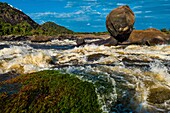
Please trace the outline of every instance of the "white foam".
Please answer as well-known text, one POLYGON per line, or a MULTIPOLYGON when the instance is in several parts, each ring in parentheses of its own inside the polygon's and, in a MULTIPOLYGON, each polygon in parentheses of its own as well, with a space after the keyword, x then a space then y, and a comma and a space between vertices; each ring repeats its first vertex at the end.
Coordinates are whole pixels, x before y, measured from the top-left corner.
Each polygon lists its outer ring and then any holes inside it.
POLYGON ((168 68, 164 65, 160 62, 162 61, 156 60, 154 60, 156 61, 150 64, 150 69, 151 67, 150 71, 156 74, 157 78, 159 78, 159 80, 162 80, 167 82, 170 87, 170 74, 168 72, 168 68))

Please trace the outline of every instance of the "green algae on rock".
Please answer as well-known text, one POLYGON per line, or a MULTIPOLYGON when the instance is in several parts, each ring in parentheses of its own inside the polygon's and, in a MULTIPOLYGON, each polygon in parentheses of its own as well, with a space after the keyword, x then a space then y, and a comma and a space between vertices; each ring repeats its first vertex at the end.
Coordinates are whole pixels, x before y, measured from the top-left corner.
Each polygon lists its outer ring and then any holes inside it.
MULTIPOLYGON (((58 71, 53 71, 48 70, 44 71, 38 72, 35 73, 22 75, 7 81, 3 82, 0 83, 0 112, 4 113, 13 112, 13 113, 18 112, 62 112, 60 113, 68 112, 77 113, 81 112, 85 113, 89 113, 93 112, 98 113, 102 112, 100 108, 100 106, 97 99, 97 95, 95 92, 95 88, 92 83, 80 80, 74 76, 72 76, 69 74, 63 74, 58 71), (12 88, 11 90, 17 90, 13 93, 9 93, 4 90, 1 90, 5 84, 6 87, 11 84, 15 84, 18 85, 17 89, 12 88)), ((7 89, 10 90, 10 88, 7 89)))

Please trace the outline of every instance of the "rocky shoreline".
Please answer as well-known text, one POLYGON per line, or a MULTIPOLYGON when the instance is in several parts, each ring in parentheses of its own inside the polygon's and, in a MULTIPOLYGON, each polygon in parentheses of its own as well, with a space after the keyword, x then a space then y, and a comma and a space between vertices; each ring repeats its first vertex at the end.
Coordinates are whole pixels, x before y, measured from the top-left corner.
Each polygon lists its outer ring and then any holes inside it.
POLYGON ((0 36, 0 41, 28 41, 40 43, 43 42, 49 42, 55 39, 62 40, 60 41, 68 39, 70 40, 85 39, 106 39, 110 36, 106 34, 105 35, 101 35, 87 34, 75 34, 77 35, 71 34, 66 35, 68 34, 64 35, 52 36, 26 36, 18 35, 14 35, 0 36))

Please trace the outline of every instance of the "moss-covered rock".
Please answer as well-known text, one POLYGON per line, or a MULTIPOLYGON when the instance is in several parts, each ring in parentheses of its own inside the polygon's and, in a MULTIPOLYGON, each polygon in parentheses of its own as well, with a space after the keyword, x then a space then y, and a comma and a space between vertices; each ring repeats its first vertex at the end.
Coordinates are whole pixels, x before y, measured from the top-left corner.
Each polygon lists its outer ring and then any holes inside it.
POLYGON ((19 112, 43 112, 70 113, 81 113, 79 112, 88 113, 97 113, 101 112, 99 104, 98 105, 97 94, 95 93, 95 89, 92 83, 86 82, 84 82, 75 77, 68 74, 63 74, 57 71, 51 71, 47 70, 49 71, 43 71, 30 74, 22 75, 7 81, 3 82, 0 83, 0 112, 3 113, 14 112, 12 113, 19 112), (11 85, 15 85, 17 87, 11 87, 11 85), (3 89, 8 89, 6 90, 1 90, 3 89))
POLYGON ((150 93, 147 100, 152 103, 155 104, 161 104, 170 99, 170 94, 169 96, 170 92, 170 89, 163 87, 157 87, 159 88, 154 88, 150 90, 150 93))

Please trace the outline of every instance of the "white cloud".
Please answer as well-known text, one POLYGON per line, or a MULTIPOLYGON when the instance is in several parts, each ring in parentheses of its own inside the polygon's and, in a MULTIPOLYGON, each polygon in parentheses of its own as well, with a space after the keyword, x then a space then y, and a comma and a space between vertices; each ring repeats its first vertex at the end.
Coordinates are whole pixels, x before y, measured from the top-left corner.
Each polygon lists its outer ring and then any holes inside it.
POLYGON ((90 26, 92 24, 88 23, 87 22, 87 26, 90 26))
POLYGON ((80 9, 81 7, 83 11, 87 12, 91 12, 92 10, 91 6, 80 6, 80 9))
POLYGON ((141 11, 136 11, 133 13, 137 14, 141 14, 143 12, 141 11))
POLYGON ((94 25, 90 27, 97 28, 102 28, 106 26, 103 25, 94 25))
POLYGON ((154 16, 143 16, 146 18, 154 18, 154 16))
POLYGON ((138 9, 144 7, 142 6, 135 6, 131 9, 138 9))
POLYGON ((96 2, 98 0, 84 0, 82 1, 91 2, 96 2))
POLYGON ((86 15, 82 15, 84 16, 73 17, 75 18, 69 20, 74 21, 80 21, 78 22, 83 21, 89 21, 90 19, 90 17, 86 15))
POLYGON ((83 14, 86 13, 82 10, 78 10, 80 11, 77 11, 73 14, 81 15, 79 14, 83 14))
POLYGON ((93 21, 100 22, 98 21, 103 21, 103 19, 96 19, 93 21))
POLYGON ((123 3, 118 3, 116 5, 118 6, 127 5, 123 3))
POLYGON ((68 1, 65 7, 63 8, 72 8, 75 2, 68 1))
POLYGON ((104 8, 101 10, 106 11, 111 11, 113 9, 109 8, 104 8))
POLYGON ((40 20, 40 24, 44 24, 46 22, 44 20, 40 20))
POLYGON ((89 21, 90 20, 90 16, 86 14, 81 10, 79 10, 79 11, 67 13, 62 13, 52 12, 48 12, 34 13, 28 15, 30 16, 34 19, 39 19, 43 18, 51 16, 50 17, 58 18, 65 19, 66 19, 66 18, 72 21, 89 21))
POLYGON ((8 4, 9 6, 20 11, 23 11, 21 9, 17 8, 10 4, 8 4))
POLYGON ((153 11, 145 11, 145 13, 151 13, 153 11))

